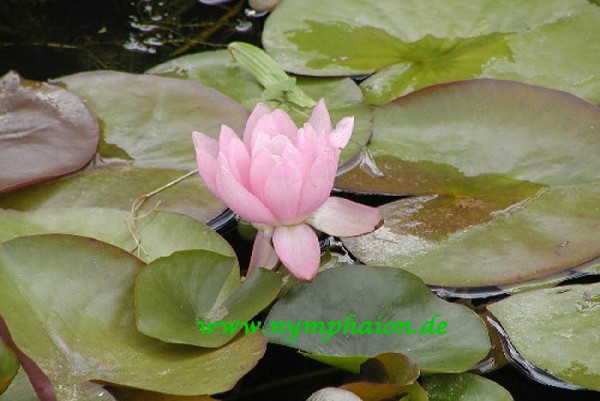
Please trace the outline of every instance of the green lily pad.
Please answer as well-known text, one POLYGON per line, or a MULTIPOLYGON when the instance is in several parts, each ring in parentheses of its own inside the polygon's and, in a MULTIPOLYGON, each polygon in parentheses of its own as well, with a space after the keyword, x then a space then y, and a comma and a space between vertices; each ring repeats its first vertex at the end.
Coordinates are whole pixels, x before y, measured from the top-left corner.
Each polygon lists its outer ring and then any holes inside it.
POLYGON ((119 248, 87 238, 67 235, 39 235, 19 238, 3 243, 0 248, 0 313, 4 318, 19 349, 33 359, 53 383, 59 400, 68 401, 98 400, 86 391, 88 381, 109 383, 175 395, 197 395, 218 393, 228 390, 247 372, 252 368, 264 353, 265 343, 261 335, 240 336, 226 346, 215 350, 164 343, 139 333, 135 327, 134 296, 133 291, 135 279, 143 266, 142 262, 119 248))
POLYGON ((202 395, 200 396, 178 396, 140 390, 124 388, 111 388, 110 392, 117 397, 118 401, 219 401, 214 398, 202 395))
MULTIPOLYGON (((97 207, 131 211, 133 204, 141 197, 182 176, 184 172, 179 170, 159 169, 148 169, 125 165, 112 166, 89 170, 64 178, 28 187, 0 197, 0 207, 28 211, 44 209, 97 207)), ((225 205, 210 193, 198 176, 195 175, 149 198, 138 211, 139 216, 157 210, 184 214, 203 222, 208 222, 223 212, 225 205)))
POLYGON ((137 314, 137 327, 143 333, 167 342, 193 345, 213 348, 222 346, 232 340, 242 329, 240 322, 248 321, 265 308, 275 299, 282 286, 281 278, 274 272, 261 269, 255 272, 242 283, 236 259, 212 252, 194 250, 178 252, 150 263, 139 276, 136 283, 135 297, 137 314))
POLYGON ((513 401, 511 394, 500 385, 488 379, 474 374, 466 373, 460 374, 445 374, 427 375, 422 377, 423 384, 429 396, 429 401, 454 401, 458 400, 465 401, 513 401))
POLYGON ((127 212, 111 209, 87 208, 73 209, 46 209, 30 212, 22 212, 0 209, 0 225, 3 229, 0 233, 0 243, 20 236, 59 233, 91 237, 118 247, 134 254, 146 263, 177 251, 192 249, 202 249, 233 257, 235 253, 228 243, 219 235, 207 226, 187 216, 165 212, 156 212, 146 215, 135 220, 135 229, 131 224, 131 215, 127 212))
POLYGON ((34 390, 29 380, 27 375, 23 369, 19 369, 17 374, 11 384, 5 392, 0 394, 0 401, 40 401, 34 390))
POLYGON ((416 274, 429 284, 451 287, 471 287, 509 285, 517 287, 526 281, 544 278, 576 267, 600 256, 600 244, 593 239, 599 234, 600 218, 597 202, 600 193, 600 108, 565 93, 507 81, 476 80, 438 86, 411 94, 374 111, 374 136, 368 147, 382 176, 375 177, 357 168, 337 178, 336 187, 353 192, 418 196, 381 206, 385 224, 373 233, 342 240, 351 252, 364 263, 400 267, 416 274))
POLYGON ((377 73, 361 84, 368 102, 379 105, 423 87, 438 83, 478 77, 503 77, 507 75, 524 82, 547 85, 559 89, 565 89, 600 103, 600 85, 597 78, 600 73, 600 45, 594 39, 600 32, 600 10, 584 0, 550 1, 487 0, 468 5, 460 1, 433 1, 423 4, 415 0, 382 0, 375 4, 365 0, 335 0, 324 3, 314 0, 289 0, 277 8, 267 20, 263 34, 263 47, 287 70, 301 75, 338 76, 377 73), (543 54, 543 61, 537 56, 543 54))
POLYGON ((531 291, 511 296, 488 306, 488 310, 496 317, 508 335, 510 341, 520 355, 533 365, 546 371, 558 378, 571 383, 594 390, 600 390, 600 361, 595 356, 600 348, 600 335, 597 328, 600 324, 600 283, 585 285, 574 285, 531 291))
MULTIPOLYGON (((244 126, 248 113, 240 104, 212 89, 199 84, 161 77, 108 71, 81 73, 61 78, 56 81, 84 99, 97 115, 101 123, 102 135, 96 162, 85 171, 58 181, 29 188, 0 200, 0 206, 26 210, 48 207, 108 207, 123 210, 131 210, 133 203, 140 197, 166 185, 196 168, 195 155, 191 138, 192 131, 199 130, 217 136, 222 123, 239 130, 244 126)), ((225 205, 209 193, 197 175, 162 191, 147 202, 141 212, 155 208, 189 215, 202 221, 209 221, 225 210, 225 205)))
MULTIPOLYGON (((252 109, 259 102, 266 102, 263 98, 263 88, 256 79, 237 64, 227 50, 218 50, 187 55, 167 62, 150 69, 147 73, 195 81, 218 90, 252 109)), ((297 77, 297 84, 303 91, 314 99, 324 98, 332 119, 334 123, 346 116, 355 116, 355 125, 353 135, 348 145, 343 149, 340 159, 341 164, 354 158, 368 141, 371 135, 371 111, 364 99, 360 89, 350 78, 338 78, 318 79, 306 77, 297 77)), ((304 124, 310 114, 310 110, 301 110, 289 104, 281 104, 276 106, 285 109, 298 125, 304 124)))
POLYGON ((484 324, 475 313, 463 306, 446 302, 433 295, 420 279, 404 270, 387 267, 378 267, 352 265, 333 268, 320 272, 312 283, 298 285, 287 292, 272 308, 265 324, 265 333, 269 341, 299 349, 316 359, 357 372, 360 365, 370 357, 387 352, 403 353, 412 359, 426 372, 462 372, 472 367, 486 355, 490 348, 489 338, 484 324))
POLYGON ((17 374, 20 364, 15 354, 11 348, 3 341, 2 337, 0 337, 0 394, 4 393, 11 383, 17 374))
POLYGON ((67 174, 84 167, 95 154, 99 139, 99 128, 95 116, 79 97, 57 86, 22 79, 17 73, 9 72, 0 81, 0 192, 5 192, 67 174))

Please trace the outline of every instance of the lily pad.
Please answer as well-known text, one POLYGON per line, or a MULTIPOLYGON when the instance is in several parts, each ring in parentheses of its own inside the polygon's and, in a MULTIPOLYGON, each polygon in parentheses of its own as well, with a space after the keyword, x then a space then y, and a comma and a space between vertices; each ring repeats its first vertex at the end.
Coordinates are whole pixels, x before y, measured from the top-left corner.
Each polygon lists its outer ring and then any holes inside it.
POLYGON ((454 401, 458 400, 465 401, 513 401, 511 394, 500 385, 488 379, 474 374, 466 373, 460 374, 445 374, 427 375, 422 377, 423 384, 429 396, 429 401, 454 401))
POLYGON ((23 369, 19 369, 17 374, 13 381, 6 391, 0 395, 0 401, 38 401, 40 400, 36 394, 29 380, 27 375, 23 369))
POLYGON ((243 328, 242 322, 248 321, 265 308, 275 299, 282 286, 281 278, 274 272, 262 269, 255 272, 242 283, 236 259, 212 252, 196 250, 178 252, 150 263, 139 276, 136 283, 135 300, 137 315, 137 327, 143 333, 167 342, 208 347, 219 347, 231 341, 243 328))
MULTIPOLYGON (((151 69, 146 73, 195 81, 218 90, 243 104, 251 110, 259 102, 267 102, 263 94, 264 89, 256 79, 237 64, 227 50, 218 50, 183 56, 159 65, 151 69)), ((355 125, 352 137, 349 143, 343 150, 340 157, 340 164, 353 159, 366 144, 371 136, 371 111, 364 99, 360 89, 350 78, 334 78, 318 79, 306 77, 296 77, 297 84, 303 91, 314 99, 324 98, 331 115, 332 122, 336 122, 346 116, 355 116, 355 125)), ((310 114, 310 110, 300 110, 292 105, 283 103, 276 106, 286 109, 298 125, 304 124, 310 114)))
POLYGON ((58 399, 65 401, 98 400, 86 391, 89 381, 109 383, 175 395, 197 395, 218 393, 228 390, 247 372, 252 368, 264 353, 265 344, 261 334, 240 336, 226 346, 215 350, 164 343, 139 333, 135 326, 134 299, 133 289, 135 280, 143 266, 142 262, 119 248, 87 238, 67 235, 39 235, 14 239, 0 245, 0 313, 4 318, 19 349, 33 359, 54 384, 58 399))
POLYGON ((336 187, 353 192, 419 196, 381 206, 385 224, 373 233, 343 240, 352 253, 365 263, 400 267, 419 275, 427 284, 451 287, 472 287, 522 284, 574 268, 600 256, 600 244, 593 240, 599 234, 600 214, 597 205, 600 188, 600 109, 566 93, 507 81, 477 80, 438 86, 417 92, 374 111, 374 133, 369 149, 382 176, 375 177, 357 168, 337 178, 336 187))
POLYGON ((8 388, 15 377, 16 376, 20 366, 20 364, 15 354, 12 349, 8 347, 8 346, 0 336, 0 394, 4 393, 4 391, 8 388))
POLYGON ((4 192, 61 176, 83 168, 95 154, 99 139, 99 127, 95 117, 82 100, 72 93, 56 86, 23 79, 15 73, 9 72, 0 81, 0 192, 4 192))
POLYGON ((124 388, 111 388, 110 392, 117 397, 118 401, 219 401, 214 398, 202 395, 200 396, 178 396, 140 390, 124 388))
POLYGON ((564 381, 595 390, 600 390, 600 361, 595 356, 600 348, 600 335, 597 328, 600 324, 600 283, 585 285, 574 285, 531 291, 514 295, 488 306, 488 310, 496 317, 508 335, 510 341, 522 357, 535 366, 564 381))
MULTIPOLYGON (((83 172, 58 181, 30 188, 0 200, 0 206, 26 210, 48 207, 108 207, 123 210, 130 210, 137 199, 168 184, 196 168, 195 154, 191 138, 191 131, 198 130, 217 135, 222 123, 239 130, 244 126, 249 113, 241 105, 213 89, 195 83, 161 77, 106 71, 81 73, 61 78, 56 81, 86 100, 101 122, 102 136, 96 163, 83 172)), ((225 205, 211 194, 202 184, 200 178, 195 175, 162 191, 147 202, 141 212, 155 208, 189 215, 202 221, 211 220, 225 210, 225 205)))
POLYGON ((502 77, 507 74, 524 82, 549 85, 554 88, 566 89, 600 103, 600 85, 597 78, 600 73, 600 45, 594 39, 600 32, 600 10, 585 0, 549 1, 487 0, 469 4, 456 0, 448 1, 440 0, 423 3, 416 0, 382 0, 374 4, 366 0, 334 0, 324 4, 316 0, 288 0, 276 9, 267 20, 263 34, 263 47, 287 70, 297 74, 323 76, 357 75, 378 72, 361 84, 370 103, 380 105, 395 98, 432 84, 479 77, 502 77), (539 60, 538 54, 544 54, 544 61, 539 60), (553 55, 549 61, 546 54, 553 55), (570 73, 573 66, 576 74, 570 73))
POLYGON ((476 314, 463 306, 446 302, 432 294, 419 278, 402 270, 389 267, 378 267, 352 265, 332 268, 319 273, 312 283, 298 285, 285 294, 272 308, 265 324, 267 339, 271 342, 297 348, 318 360, 353 371, 358 371, 359 366, 370 357, 387 352, 403 353, 415 361, 424 372, 460 372, 470 369, 488 353, 490 345, 486 327, 476 314))
POLYGON ((135 228, 132 224, 131 215, 127 212, 111 209, 88 208, 74 209, 46 209, 30 212, 22 212, 0 209, 0 226, 4 229, 0 233, 0 243, 20 236, 59 233, 91 237, 126 250, 146 262, 169 255, 177 251, 192 249, 203 249, 231 257, 235 256, 234 251, 224 239, 210 228, 199 222, 186 216, 164 212, 153 212, 135 220, 135 228))

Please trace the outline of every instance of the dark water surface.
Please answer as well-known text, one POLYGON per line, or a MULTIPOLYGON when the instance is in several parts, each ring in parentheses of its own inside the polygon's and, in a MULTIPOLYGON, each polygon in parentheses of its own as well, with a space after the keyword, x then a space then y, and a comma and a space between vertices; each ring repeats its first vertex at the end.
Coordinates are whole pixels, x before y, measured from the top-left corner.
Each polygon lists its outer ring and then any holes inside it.
MULTIPOLYGON (((28 79, 44 80, 87 70, 109 69, 133 72, 142 72, 155 65, 180 55, 206 50, 224 48, 230 41, 239 40, 259 44, 263 18, 248 7, 245 1, 233 1, 214 6, 205 5, 195 0, 0 0, 0 76, 13 69, 28 79)), ((324 387, 343 384, 351 376, 299 355, 295 350, 270 344, 268 352, 255 369, 242 379, 234 390, 217 397, 226 400, 305 400, 312 392, 324 387)), ((544 400, 583 401, 600 401, 600 392, 574 391, 543 385, 530 379, 510 365, 485 375, 510 391, 516 401, 544 400)), ((222 232, 239 254, 242 267, 247 264, 251 247, 237 233, 236 228, 229 225, 222 232)), ((380 201, 376 197, 372 202, 361 198, 362 202, 376 204, 380 201)))

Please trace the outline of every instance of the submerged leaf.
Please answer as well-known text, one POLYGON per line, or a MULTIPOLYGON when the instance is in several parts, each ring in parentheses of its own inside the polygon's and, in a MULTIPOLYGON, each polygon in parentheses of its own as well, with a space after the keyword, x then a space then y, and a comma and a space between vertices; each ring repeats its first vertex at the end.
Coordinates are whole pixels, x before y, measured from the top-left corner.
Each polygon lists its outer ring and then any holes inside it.
POLYGON ((480 376, 468 373, 460 374, 440 374, 423 376, 423 385, 429 395, 429 401, 454 401, 458 400, 465 401, 513 401, 511 394, 501 386, 490 380, 480 376))

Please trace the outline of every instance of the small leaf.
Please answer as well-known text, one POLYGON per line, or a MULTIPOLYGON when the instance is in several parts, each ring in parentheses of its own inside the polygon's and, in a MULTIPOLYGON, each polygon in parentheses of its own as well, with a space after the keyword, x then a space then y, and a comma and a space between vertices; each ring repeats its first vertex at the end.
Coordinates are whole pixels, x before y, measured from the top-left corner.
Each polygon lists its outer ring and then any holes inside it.
POLYGON ((11 383, 17 374, 20 364, 15 354, 11 348, 10 349, 1 336, 0 335, 0 394, 4 393, 11 383))
POLYGON ((167 342, 209 347, 219 347, 229 342, 243 327, 243 323, 250 319, 270 304, 275 298, 281 288, 281 280, 276 273, 260 269, 254 273, 240 285, 239 269, 234 258, 206 251, 181 251, 164 258, 158 259, 147 266, 137 279, 136 292, 137 327, 143 333, 167 342))

